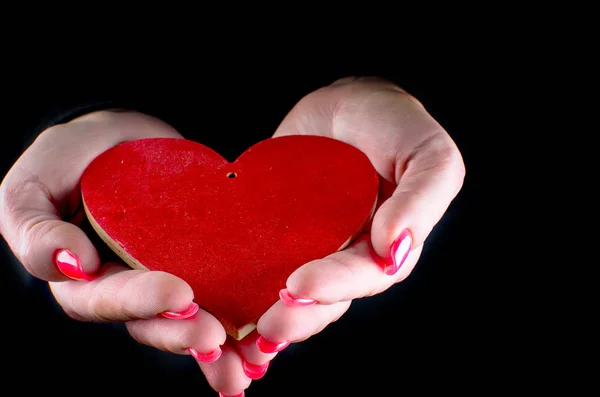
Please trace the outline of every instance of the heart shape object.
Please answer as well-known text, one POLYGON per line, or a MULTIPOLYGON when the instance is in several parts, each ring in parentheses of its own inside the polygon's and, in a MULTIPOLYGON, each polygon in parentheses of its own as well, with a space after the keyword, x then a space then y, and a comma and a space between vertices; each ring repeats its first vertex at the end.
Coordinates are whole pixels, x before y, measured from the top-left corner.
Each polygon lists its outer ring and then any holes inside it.
POLYGON ((239 340, 252 331, 258 318, 279 299, 278 293, 292 272, 307 262, 322 258, 347 246, 363 229, 372 216, 377 199, 379 183, 378 175, 366 155, 351 145, 329 138, 314 136, 286 136, 264 140, 249 148, 235 162, 230 162, 208 147, 190 140, 173 138, 153 138, 124 142, 102 153, 89 164, 81 178, 81 193, 86 214, 95 231, 128 265, 134 268, 169 272, 185 280, 193 288, 195 302, 219 319, 229 335, 239 340))

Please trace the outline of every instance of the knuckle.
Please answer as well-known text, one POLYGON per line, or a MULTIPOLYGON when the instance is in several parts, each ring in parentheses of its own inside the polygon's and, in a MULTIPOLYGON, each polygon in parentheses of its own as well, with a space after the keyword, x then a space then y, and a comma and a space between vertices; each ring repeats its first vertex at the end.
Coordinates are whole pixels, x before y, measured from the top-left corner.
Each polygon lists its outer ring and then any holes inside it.
POLYGON ((36 238, 39 234, 40 229, 43 227, 43 221, 39 221, 34 218, 29 218, 27 225, 17 223, 15 229, 18 236, 14 242, 15 254, 22 264, 29 272, 35 276, 42 276, 37 273, 33 265, 35 261, 35 253, 34 251, 36 238))
MULTIPOLYGON (((462 155, 458 148, 448 133, 439 126, 428 134, 424 134, 425 138, 414 150, 407 161, 403 164, 400 158, 396 158, 396 165, 397 169, 395 170, 397 182, 402 175, 401 168, 403 167, 408 171, 410 169, 411 176, 427 175, 431 175, 430 182, 450 187, 457 193, 463 184, 466 173, 466 169, 462 155)), ((419 193, 417 190, 412 192, 419 193)))
POLYGON ((87 305, 87 310, 93 321, 101 322, 116 321, 121 320, 123 316, 118 304, 117 303, 119 299, 116 291, 112 289, 103 287, 99 284, 93 291, 87 305))
POLYGON ((35 176, 30 173, 26 173, 27 176, 16 183, 12 183, 12 177, 9 173, 0 187, 0 207, 1 211, 0 222, 0 231, 8 243, 11 249, 29 272, 33 270, 30 265, 32 250, 32 242, 42 233, 41 229, 46 229, 49 216, 55 215, 55 211, 52 205, 52 197, 48 188, 35 176), (36 201, 36 205, 30 202, 29 197, 42 197, 43 201, 36 201), (43 208, 38 206, 43 203, 43 208))
POLYGON ((153 306, 153 302, 148 302, 152 298, 147 295, 147 291, 152 291, 158 294, 158 290, 152 282, 152 277, 147 277, 151 272, 133 270, 128 273, 129 277, 124 280, 119 280, 118 284, 109 290, 105 297, 113 299, 115 302, 114 306, 119 308, 120 315, 124 318, 133 319, 142 317, 138 312, 140 301, 143 304, 149 304, 149 308, 153 306))
POLYGON ((287 284, 288 288, 300 297, 310 298, 325 304, 336 302, 342 298, 339 286, 347 285, 352 283, 361 276, 354 267, 349 262, 346 257, 347 253, 342 251, 325 258, 313 261, 306 264, 291 275, 287 284))
POLYGON ((286 283, 288 289, 294 292, 297 296, 308 297, 312 297, 313 290, 315 285, 317 284, 315 278, 315 273, 312 269, 314 261, 313 262, 309 262, 299 268, 290 275, 286 283))
POLYGON ((437 127, 429 134, 424 135, 428 137, 418 146, 419 152, 425 155, 423 159, 424 165, 428 165, 431 167, 447 167, 453 170, 453 171, 460 171, 460 168, 464 168, 463 160, 460 152, 447 132, 442 127, 437 127), (459 167, 459 169, 455 170, 455 167, 459 167))
POLYGON ((195 341, 193 329, 189 327, 185 326, 181 326, 176 328, 172 330, 172 334, 170 334, 168 339, 166 342, 168 349, 172 352, 179 353, 185 350, 190 347, 194 347, 194 341, 195 341))
MULTIPOLYGON (((133 320, 125 322, 125 327, 130 336, 138 343, 155 348, 162 351, 167 351, 171 352, 164 342, 161 333, 154 327, 143 320, 133 320)), ((175 353, 181 353, 180 351, 175 353)))
POLYGON ((351 281, 356 279, 359 275, 354 267, 350 265, 348 261, 343 259, 344 252, 342 252, 337 255, 332 255, 327 259, 328 265, 331 269, 335 269, 335 275, 337 280, 344 281, 351 281))
POLYGON ((289 309, 283 305, 276 305, 261 317, 257 325, 257 327, 259 334, 273 340, 296 340, 299 334, 304 332, 307 327, 307 322, 310 327, 310 322, 302 315, 301 311, 289 309))
POLYGON ((452 168, 452 172, 455 177, 457 184, 459 188, 463 185, 466 174, 466 167, 462 155, 459 150, 455 146, 446 155, 445 161, 448 163, 448 167, 452 168))
POLYGON ((358 76, 350 76, 338 79, 330 86, 347 86, 349 85, 362 86, 366 88, 377 89, 383 89, 406 93, 399 85, 392 81, 383 77, 374 75, 366 75, 362 76, 356 75, 358 76))
MULTIPOLYGON (((137 276, 131 278, 127 283, 127 288, 131 290, 135 294, 139 295, 139 291, 145 291, 145 298, 152 301, 152 306, 168 309, 182 297, 182 291, 187 285, 180 279, 166 272, 160 271, 147 271, 139 273, 137 276)), ((124 297, 128 299, 129 297, 124 297)))
MULTIPOLYGON (((19 197, 24 189, 26 182, 20 185, 10 183, 10 172, 0 187, 0 207, 3 215, 0 218, 0 225, 3 235, 7 236, 10 230, 14 230, 18 228, 19 217, 17 215, 17 211, 20 206, 20 201, 19 197)), ((9 234, 14 235, 14 232, 9 234)))
POLYGON ((38 251, 38 247, 42 242, 42 238, 46 238, 60 234, 61 228, 65 226, 62 222, 56 220, 48 219, 48 214, 39 212, 41 213, 29 216, 27 220, 23 225, 19 227, 21 236, 18 240, 16 248, 16 254, 26 269, 35 276, 45 279, 51 275, 51 264, 52 256, 50 255, 46 258, 41 258, 38 251))
POLYGON ((357 76, 345 76, 347 77, 343 77, 336 80, 334 82, 329 85, 333 86, 337 86, 351 83, 355 81, 361 77, 357 76))
POLYGON ((318 301, 322 298, 323 280, 325 276, 323 266, 319 266, 323 263, 323 260, 315 260, 306 264, 291 275, 288 281, 288 288, 295 293, 296 296, 314 299, 318 301))
POLYGON ((466 168, 461 154, 457 147, 445 131, 438 134, 437 139, 430 140, 429 152, 425 159, 426 163, 425 166, 429 166, 430 169, 435 169, 439 175, 442 175, 446 184, 453 187, 456 194, 462 187, 466 174, 466 168))
POLYGON ((129 270, 126 275, 122 275, 111 283, 111 287, 103 292, 99 290, 97 299, 101 302, 111 300, 110 304, 113 309, 113 314, 122 319, 130 319, 147 318, 166 310, 171 310, 183 300, 187 299, 185 294, 189 292, 184 289, 187 285, 180 279, 168 273, 160 271, 129 270))
POLYGON ((57 142, 61 135, 63 135, 68 132, 69 128, 65 124, 61 123, 60 124, 56 124, 49 127, 44 130, 39 134, 33 144, 37 146, 48 142, 57 142))
POLYGON ((438 133, 438 140, 432 140, 432 153, 436 156, 440 166, 446 167, 459 174, 464 173, 464 163, 461 154, 447 133, 444 130, 443 133, 438 133))
POLYGON ((327 283, 321 282, 315 286, 315 299, 320 302, 325 304, 337 302, 346 298, 345 294, 346 288, 344 286, 353 285, 356 281, 360 279, 360 274, 355 267, 351 265, 347 258, 346 252, 342 251, 327 258, 323 267, 330 270, 326 280, 332 280, 327 283))

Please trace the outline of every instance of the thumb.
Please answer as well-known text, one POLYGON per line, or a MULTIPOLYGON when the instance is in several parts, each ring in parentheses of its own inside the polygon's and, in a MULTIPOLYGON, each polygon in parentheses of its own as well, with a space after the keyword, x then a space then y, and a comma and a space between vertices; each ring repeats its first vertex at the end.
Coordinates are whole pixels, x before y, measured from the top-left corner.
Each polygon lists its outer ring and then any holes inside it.
POLYGON ((376 253, 386 259, 386 273, 392 275, 399 270, 410 251, 422 244, 434 226, 441 218, 452 201, 461 189, 465 174, 464 164, 460 153, 449 136, 442 131, 428 138, 409 158, 404 169, 396 165, 397 174, 396 179, 397 186, 390 197, 380 207, 374 215, 371 233, 373 247, 376 253))
POLYGON ((90 280, 100 267, 100 259, 94 246, 85 233, 75 225, 61 220, 55 207, 48 189, 40 182, 34 178, 23 178, 22 171, 16 170, 9 174, 0 188, 0 232, 17 258, 30 274, 40 279, 48 281, 62 281, 70 279, 90 280))

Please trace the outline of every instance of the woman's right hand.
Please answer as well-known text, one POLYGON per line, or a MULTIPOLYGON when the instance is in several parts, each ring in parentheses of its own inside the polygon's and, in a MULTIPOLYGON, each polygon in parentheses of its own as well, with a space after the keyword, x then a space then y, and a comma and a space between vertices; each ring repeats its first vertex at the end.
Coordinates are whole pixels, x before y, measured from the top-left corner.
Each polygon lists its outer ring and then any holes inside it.
POLYGON ((58 124, 42 132, 13 165, 0 185, 0 232, 17 258, 30 274, 49 283, 52 293, 65 312, 72 318, 81 321, 124 322, 133 338, 139 342, 166 351, 196 357, 212 388, 228 396, 240 395, 251 383, 248 371, 244 371, 244 360, 264 362, 271 358, 253 348, 243 349, 227 347, 225 330, 216 318, 199 308, 193 301, 193 291, 185 281, 165 272, 134 270, 117 263, 101 264, 98 252, 86 234, 71 220, 80 207, 79 181, 88 164, 101 153, 124 141, 155 137, 183 138, 178 132, 167 124, 151 116, 131 111, 107 111, 90 113, 63 124, 58 124))

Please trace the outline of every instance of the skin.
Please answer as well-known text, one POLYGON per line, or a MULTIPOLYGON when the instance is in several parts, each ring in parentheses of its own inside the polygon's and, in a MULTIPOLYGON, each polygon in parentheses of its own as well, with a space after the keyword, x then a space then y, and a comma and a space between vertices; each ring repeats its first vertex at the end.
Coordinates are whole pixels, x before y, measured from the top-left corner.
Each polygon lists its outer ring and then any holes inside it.
POLYGON ((73 223, 62 221, 70 218, 79 206, 78 181, 89 162, 99 154, 122 141, 151 137, 182 137, 175 129, 154 117, 134 112, 102 111, 91 113, 44 131, 16 162, 0 185, 0 232, 13 252, 30 274, 48 282, 55 298, 67 314, 80 321, 124 322, 131 336, 141 343, 177 354, 188 354, 188 346, 205 353, 221 346, 223 353, 216 362, 198 364, 213 389, 227 395, 236 395, 249 387, 251 380, 242 371, 242 360, 255 364, 265 364, 277 355, 260 353, 255 342, 259 334, 272 341, 300 342, 319 332, 346 312, 352 300, 380 293, 409 276, 420 256, 423 242, 462 187, 465 169, 461 154, 449 135, 415 98, 390 82, 375 78, 345 78, 311 93, 298 102, 278 127, 275 136, 302 134, 329 136, 357 147, 367 155, 383 180, 378 206, 372 221, 361 237, 350 247, 323 259, 305 264, 289 277, 286 287, 294 297, 315 299, 318 303, 302 307, 292 307, 279 300, 259 320, 257 330, 240 342, 229 339, 220 323, 210 314, 201 310, 194 317, 184 320, 162 318, 159 314, 165 311, 181 312, 193 301, 193 291, 184 281, 167 273, 133 270, 116 263, 101 264, 96 250, 85 234, 73 223), (405 229, 409 229, 413 240, 412 249, 402 267, 392 276, 384 274, 380 259, 389 258, 393 240, 405 229), (63 275, 52 261, 54 250, 67 248, 78 256, 86 273, 96 275, 94 281, 74 281, 63 275))

